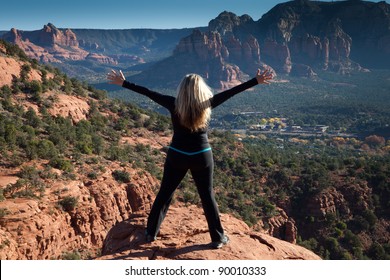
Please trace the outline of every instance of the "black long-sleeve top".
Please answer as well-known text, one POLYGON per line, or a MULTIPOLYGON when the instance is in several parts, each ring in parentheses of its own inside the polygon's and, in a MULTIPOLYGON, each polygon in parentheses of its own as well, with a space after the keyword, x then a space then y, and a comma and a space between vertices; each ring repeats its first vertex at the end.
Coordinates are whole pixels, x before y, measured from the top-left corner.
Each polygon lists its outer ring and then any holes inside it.
MULTIPOLYGON (((170 147, 188 154, 200 152, 209 149, 210 145, 208 141, 207 130, 206 128, 194 132, 180 124, 179 118, 175 111, 175 102, 176 98, 172 96, 162 94, 148 89, 142 86, 137 85, 128 81, 124 81, 122 85, 124 87, 148 97, 155 102, 169 110, 173 126, 173 135, 170 147)), ((256 77, 250 80, 232 88, 214 95, 210 100, 211 108, 215 108, 230 98, 237 94, 258 84, 256 77)))

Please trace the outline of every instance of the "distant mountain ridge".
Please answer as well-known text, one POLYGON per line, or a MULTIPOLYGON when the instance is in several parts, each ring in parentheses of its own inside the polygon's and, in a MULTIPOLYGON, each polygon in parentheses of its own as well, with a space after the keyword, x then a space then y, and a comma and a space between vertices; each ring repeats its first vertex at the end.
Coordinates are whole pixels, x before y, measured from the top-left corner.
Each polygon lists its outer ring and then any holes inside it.
POLYGON ((370 68, 390 68, 390 5, 383 1, 378 3, 366 1, 345 1, 327 2, 303 0, 295 0, 277 5, 255 22, 249 15, 238 16, 226 11, 210 21, 208 27, 162 30, 150 29, 110 30, 78 29, 59 29, 51 24, 45 25, 42 30, 25 32, 14 29, 4 34, 3 38, 20 46, 29 56, 44 62, 59 62, 70 65, 76 61, 86 61, 91 63, 73 66, 71 73, 75 75, 87 71, 101 72, 116 66, 123 69, 146 62, 157 62, 142 73, 133 77, 135 81, 152 86, 175 86, 182 75, 191 72, 196 72, 206 77, 213 87, 222 88, 229 87, 245 79, 249 75, 253 75, 256 68, 270 67, 277 73, 307 77, 315 77, 320 69, 346 74, 356 71, 366 71, 370 68), (153 75, 157 70, 161 74, 153 75))
POLYGON ((138 64, 168 56, 172 51, 180 38, 191 33, 192 29, 171 29, 167 30, 149 29, 108 30, 92 29, 72 29, 57 28, 53 23, 48 23, 42 29, 33 31, 24 31, 13 28, 8 32, 3 33, 2 38, 21 47, 29 57, 34 58, 41 62, 58 63, 70 63, 74 61, 91 61, 101 64, 111 66, 120 63, 127 65, 131 65, 138 64))
MULTIPOLYGON (((162 55, 170 55, 180 38, 186 36, 192 32, 193 28, 185 28, 181 29, 133 29, 113 30, 91 29, 71 29, 76 35, 81 45, 86 47, 91 45, 94 49, 97 43, 99 49, 110 55, 121 54, 132 54, 142 56, 146 52, 153 56, 159 56, 158 52, 162 55)), ((205 28, 200 27, 196 29, 200 29, 203 30, 205 28)))
POLYGON ((239 16, 225 11, 216 18, 210 21, 206 32, 195 31, 189 36, 181 39, 172 56, 160 62, 155 67, 136 77, 142 82, 146 82, 151 73, 165 69, 176 69, 175 72, 165 71, 165 76, 159 76, 158 80, 149 82, 154 84, 172 80, 174 76, 181 76, 190 69, 194 69, 208 77, 213 86, 223 88, 226 83, 231 84, 238 83, 246 74, 254 75, 254 69, 258 67, 270 67, 278 73, 309 77, 317 76, 316 70, 326 70, 345 74, 355 71, 368 71, 367 68, 390 68, 390 5, 385 2, 376 3, 363 1, 349 1, 327 2, 300 0, 296 0, 277 5, 256 22, 248 15, 239 16))

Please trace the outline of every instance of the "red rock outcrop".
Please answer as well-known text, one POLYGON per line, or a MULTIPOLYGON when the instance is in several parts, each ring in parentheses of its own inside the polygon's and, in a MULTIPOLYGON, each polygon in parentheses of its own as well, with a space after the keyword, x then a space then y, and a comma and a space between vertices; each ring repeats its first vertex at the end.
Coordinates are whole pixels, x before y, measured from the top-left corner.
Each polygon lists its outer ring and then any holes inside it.
POLYGON ((262 54, 266 57, 269 62, 276 70, 286 74, 290 73, 292 65, 291 60, 290 51, 287 45, 285 44, 280 44, 273 40, 266 40, 262 49, 262 54))
MULTIPOLYGON (((19 61, 18 61, 13 58, 9 57, 5 57, 0 55, 0 87, 6 85, 10 86, 12 83, 13 77, 20 77, 21 68, 23 64, 19 61)), ((29 74, 29 80, 41 80, 41 76, 39 72, 32 68, 29 74)))
POLYGON ((359 184, 341 184, 335 188, 330 188, 316 195, 308 201, 307 208, 307 216, 310 216, 321 219, 325 218, 329 214, 339 215, 343 217, 350 217, 351 213, 362 212, 370 208, 368 204, 370 200, 372 190, 368 187, 366 183, 361 183, 359 184))
POLYGON ((30 36, 25 36, 31 41, 36 42, 36 44, 43 46, 52 46, 56 45, 68 47, 72 47, 77 48, 79 45, 76 35, 70 29, 66 29, 64 32, 56 28, 53 24, 49 23, 50 24, 44 25, 43 29, 38 32, 32 32, 30 36))
POLYGON ((325 37, 326 38, 320 39, 319 37, 311 35, 306 33, 301 36, 296 36, 292 38, 289 44, 289 48, 293 56, 301 57, 301 62, 303 63, 312 64, 317 62, 318 64, 323 66, 324 69, 327 69, 328 64, 329 60, 329 39, 325 37))
POLYGON ((248 15, 238 16, 233 13, 225 11, 218 15, 218 17, 210 21, 208 25, 210 30, 215 31, 219 33, 223 36, 227 35, 225 34, 233 33, 235 28, 239 27, 242 25, 253 23, 253 19, 248 15))
POLYGON ((157 241, 150 243, 144 243, 144 234, 146 219, 145 213, 135 213, 127 220, 119 223, 109 231, 105 240, 102 252, 103 256, 98 259, 115 259, 132 260, 136 259, 169 260, 187 259, 226 260, 257 260, 264 259, 268 260, 307 259, 315 260, 321 259, 309 250, 252 230, 243 222, 227 214, 221 214, 221 220, 226 232, 230 239, 230 243, 219 250, 214 250, 209 246, 210 238, 206 221, 202 210, 195 206, 176 205, 170 208, 161 228, 157 241))
POLYGON ((70 28, 63 31, 55 27, 52 23, 43 26, 43 29, 35 31, 20 31, 13 28, 10 32, 6 33, 3 38, 8 41, 16 44, 30 57, 42 62, 54 62, 59 63, 68 60, 84 60, 86 59, 106 64, 117 64, 117 60, 101 54, 91 53, 81 48, 80 48, 78 40, 75 33, 70 28))
MULTIPOLYGON (((47 92, 42 94, 46 98, 50 96, 55 98, 56 100, 48 110, 51 115, 55 116, 59 115, 63 117, 69 117, 76 123, 83 119, 86 119, 89 112, 90 106, 85 98, 58 93, 51 92, 47 92)), ((20 77, 21 70, 24 63, 13 58, 0 55, 0 76, 0 87, 4 85, 10 86, 12 83, 13 77, 20 77)), ((37 105, 30 102, 25 94, 18 96, 18 103, 23 106, 26 110, 30 107, 33 108, 39 115, 39 111, 37 105)), ((35 69, 31 69, 28 76, 30 81, 35 80, 41 81, 42 78, 40 73, 35 69)), ((2 53, 6 53, 4 49, 2 53)))
POLYGON ((118 61, 117 61, 111 57, 110 57, 100 54, 95 53, 91 53, 87 55, 85 59, 88 60, 94 61, 103 64, 110 64, 114 65, 118 64, 118 61))
MULTIPOLYGON (((222 41, 221 35, 217 32, 212 32, 204 33, 196 29, 191 35, 186 37, 181 40, 174 51, 173 57, 176 61, 182 58, 187 61, 183 61, 188 68, 192 68, 192 72, 203 74, 211 81, 211 85, 219 88, 223 88, 228 84, 234 84, 239 83, 242 78, 242 74, 240 68, 236 65, 229 64, 228 62, 235 48, 225 45, 222 41)), ((240 57, 242 57, 242 47, 240 43, 238 43, 239 52, 241 53, 240 57)))
POLYGON ((208 60, 214 58, 220 57, 221 55, 222 42, 220 34, 215 32, 203 33, 198 30, 194 30, 194 32, 189 36, 182 39, 174 51, 174 54, 181 54, 196 55, 198 59, 203 62, 208 60))
POLYGON ((0 202, 0 207, 8 210, 0 219, 0 244, 5 247, 0 250, 0 259, 54 259, 61 258, 64 253, 73 252, 76 248, 81 251, 85 250, 93 255, 95 250, 99 250, 102 246, 107 233, 116 223, 128 219, 133 211, 148 211, 154 195, 150 187, 159 183, 147 173, 142 173, 134 169, 126 169, 131 175, 131 183, 127 184, 119 183, 114 180, 111 173, 115 169, 120 169, 119 164, 111 163, 109 168, 95 180, 47 180, 44 194, 40 200, 24 198, 8 199, 0 202), (61 209, 58 202, 67 197, 77 198, 79 204, 72 210, 65 211, 61 209), (133 189, 138 191, 129 191, 133 189))
POLYGON ((350 210, 347 205, 348 204, 344 196, 334 188, 331 188, 317 195, 308 201, 308 203, 306 207, 308 212, 306 216, 310 216, 321 219, 325 218, 329 214, 334 214, 339 213, 342 215, 350 215, 350 210))
POLYGON ((252 65, 260 62, 260 47, 258 42, 256 38, 250 35, 247 40, 243 42, 243 43, 232 35, 223 41, 229 54, 226 56, 226 60, 245 65, 247 64, 252 65))
POLYGON ((23 38, 23 34, 25 33, 14 28, 12 28, 10 32, 5 35, 4 37, 6 40, 16 44, 25 52, 27 56, 33 59, 37 59, 39 61, 47 63, 48 62, 61 62, 56 58, 55 58, 53 54, 49 53, 48 50, 43 47, 37 45, 32 42, 27 38, 28 39, 23 38))
POLYGON ((223 39, 220 33, 213 31, 204 33, 196 29, 191 35, 184 38, 180 41, 175 50, 173 55, 173 59, 177 60, 177 57, 184 56, 187 60, 186 64, 193 60, 196 65, 193 69, 195 69, 200 73, 206 73, 206 77, 211 81, 212 86, 220 88, 226 88, 232 85, 238 84, 243 78, 242 68, 247 72, 254 73, 260 64, 260 47, 257 39, 253 36, 248 36, 247 40, 242 42, 231 34, 223 39))
MULTIPOLYGON (((61 116, 65 118, 70 117, 74 123, 78 122, 86 119, 89 112, 90 107, 86 100, 82 98, 76 96, 72 96, 63 94, 56 94, 55 98, 57 99, 48 110, 49 113, 54 116, 61 116)), ((48 95, 52 95, 49 92, 48 95)))
MULTIPOLYGON (((390 7, 386 2, 376 3, 365 1, 349 1, 329 3, 309 1, 291 1, 276 6, 263 16, 257 23, 264 42, 271 40, 288 47, 290 51, 292 63, 305 64, 313 68, 321 68, 337 72, 339 68, 343 68, 345 72, 365 70, 348 63, 352 59, 359 63, 367 65, 386 65, 388 69, 389 47, 384 42, 388 42, 389 34, 390 19, 389 15, 390 7), (330 68, 326 67, 331 62, 340 66, 330 68), (382 59, 387 60, 385 64, 382 59)), ((265 59, 267 63, 273 64, 265 59)))
POLYGON ((297 232, 297 228, 293 219, 287 216, 287 215, 283 209, 278 208, 277 210, 279 214, 268 219, 267 220, 268 225, 269 223, 269 228, 266 232, 270 235, 277 238, 284 240, 293 244, 296 244, 298 234, 297 232))

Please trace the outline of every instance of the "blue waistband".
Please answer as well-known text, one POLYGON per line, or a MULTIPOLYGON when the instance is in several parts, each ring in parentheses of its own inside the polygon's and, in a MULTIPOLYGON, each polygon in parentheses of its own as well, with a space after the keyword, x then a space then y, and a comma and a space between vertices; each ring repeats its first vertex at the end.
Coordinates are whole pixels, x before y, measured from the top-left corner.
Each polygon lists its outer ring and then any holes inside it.
POLYGON ((209 147, 204 149, 200 151, 194 152, 189 152, 191 153, 183 151, 182 151, 171 146, 169 146, 169 149, 171 149, 177 152, 190 156, 206 152, 211 150, 211 148, 209 147))

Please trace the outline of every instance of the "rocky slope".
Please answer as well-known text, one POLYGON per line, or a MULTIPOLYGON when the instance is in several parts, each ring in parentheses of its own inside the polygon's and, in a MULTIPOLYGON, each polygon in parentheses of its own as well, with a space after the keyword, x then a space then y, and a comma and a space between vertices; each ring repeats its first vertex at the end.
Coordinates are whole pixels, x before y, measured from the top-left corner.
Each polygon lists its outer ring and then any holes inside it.
MULTIPOLYGON (((12 83, 13 77, 19 76, 23 63, 19 62, 14 59, 0 55, 0 71, 3 75, 0 75, 0 87, 5 85, 9 85, 12 83)), ((40 80, 41 78, 40 73, 36 72, 38 71, 33 70, 30 74, 30 79, 33 80, 40 80)), ((1 49, 0 52, 1 54, 1 49)))
POLYGON ((310 251, 282 240, 274 238, 267 234, 253 231, 246 224, 230 215, 222 214, 221 221, 230 239, 230 243, 221 250, 214 250, 209 246, 210 240, 207 225, 202 210, 193 205, 187 206, 179 204, 170 208, 167 216, 162 226, 158 240, 150 244, 144 242, 144 226, 146 222, 146 213, 133 213, 131 218, 116 225, 109 231, 105 240, 102 252, 103 256, 98 259, 133 259, 174 260, 181 259, 189 260, 193 259, 224 260, 281 260, 292 259, 315 260, 320 258, 310 251))
MULTIPOLYGON (((156 180, 146 173, 141 175, 135 170, 127 170, 133 178, 132 182, 128 185, 120 184, 112 178, 112 169, 108 169, 95 180, 87 180, 80 178, 73 180, 46 180, 44 183, 46 187, 41 199, 17 198, 13 199, 8 198, 0 203, 2 210, 6 209, 6 215, 0 219, 1 228, 0 239, 1 246, 0 259, 54 259, 61 258, 64 254, 77 250, 84 253, 84 257, 96 255, 96 253, 102 245, 108 231, 119 221, 127 220, 132 212, 147 208, 153 196, 150 187, 157 184, 156 180), (57 204, 67 197, 78 197, 77 209, 65 211, 57 204)), ((11 182, 20 179, 14 174, 17 170, 0 169, 0 184, 3 189, 11 182)), ((33 164, 39 168, 44 168, 46 162, 29 162, 28 164, 33 164)), ((119 168, 119 164, 107 163, 112 168, 119 168)), ((58 171, 59 179, 62 173, 58 171)))

